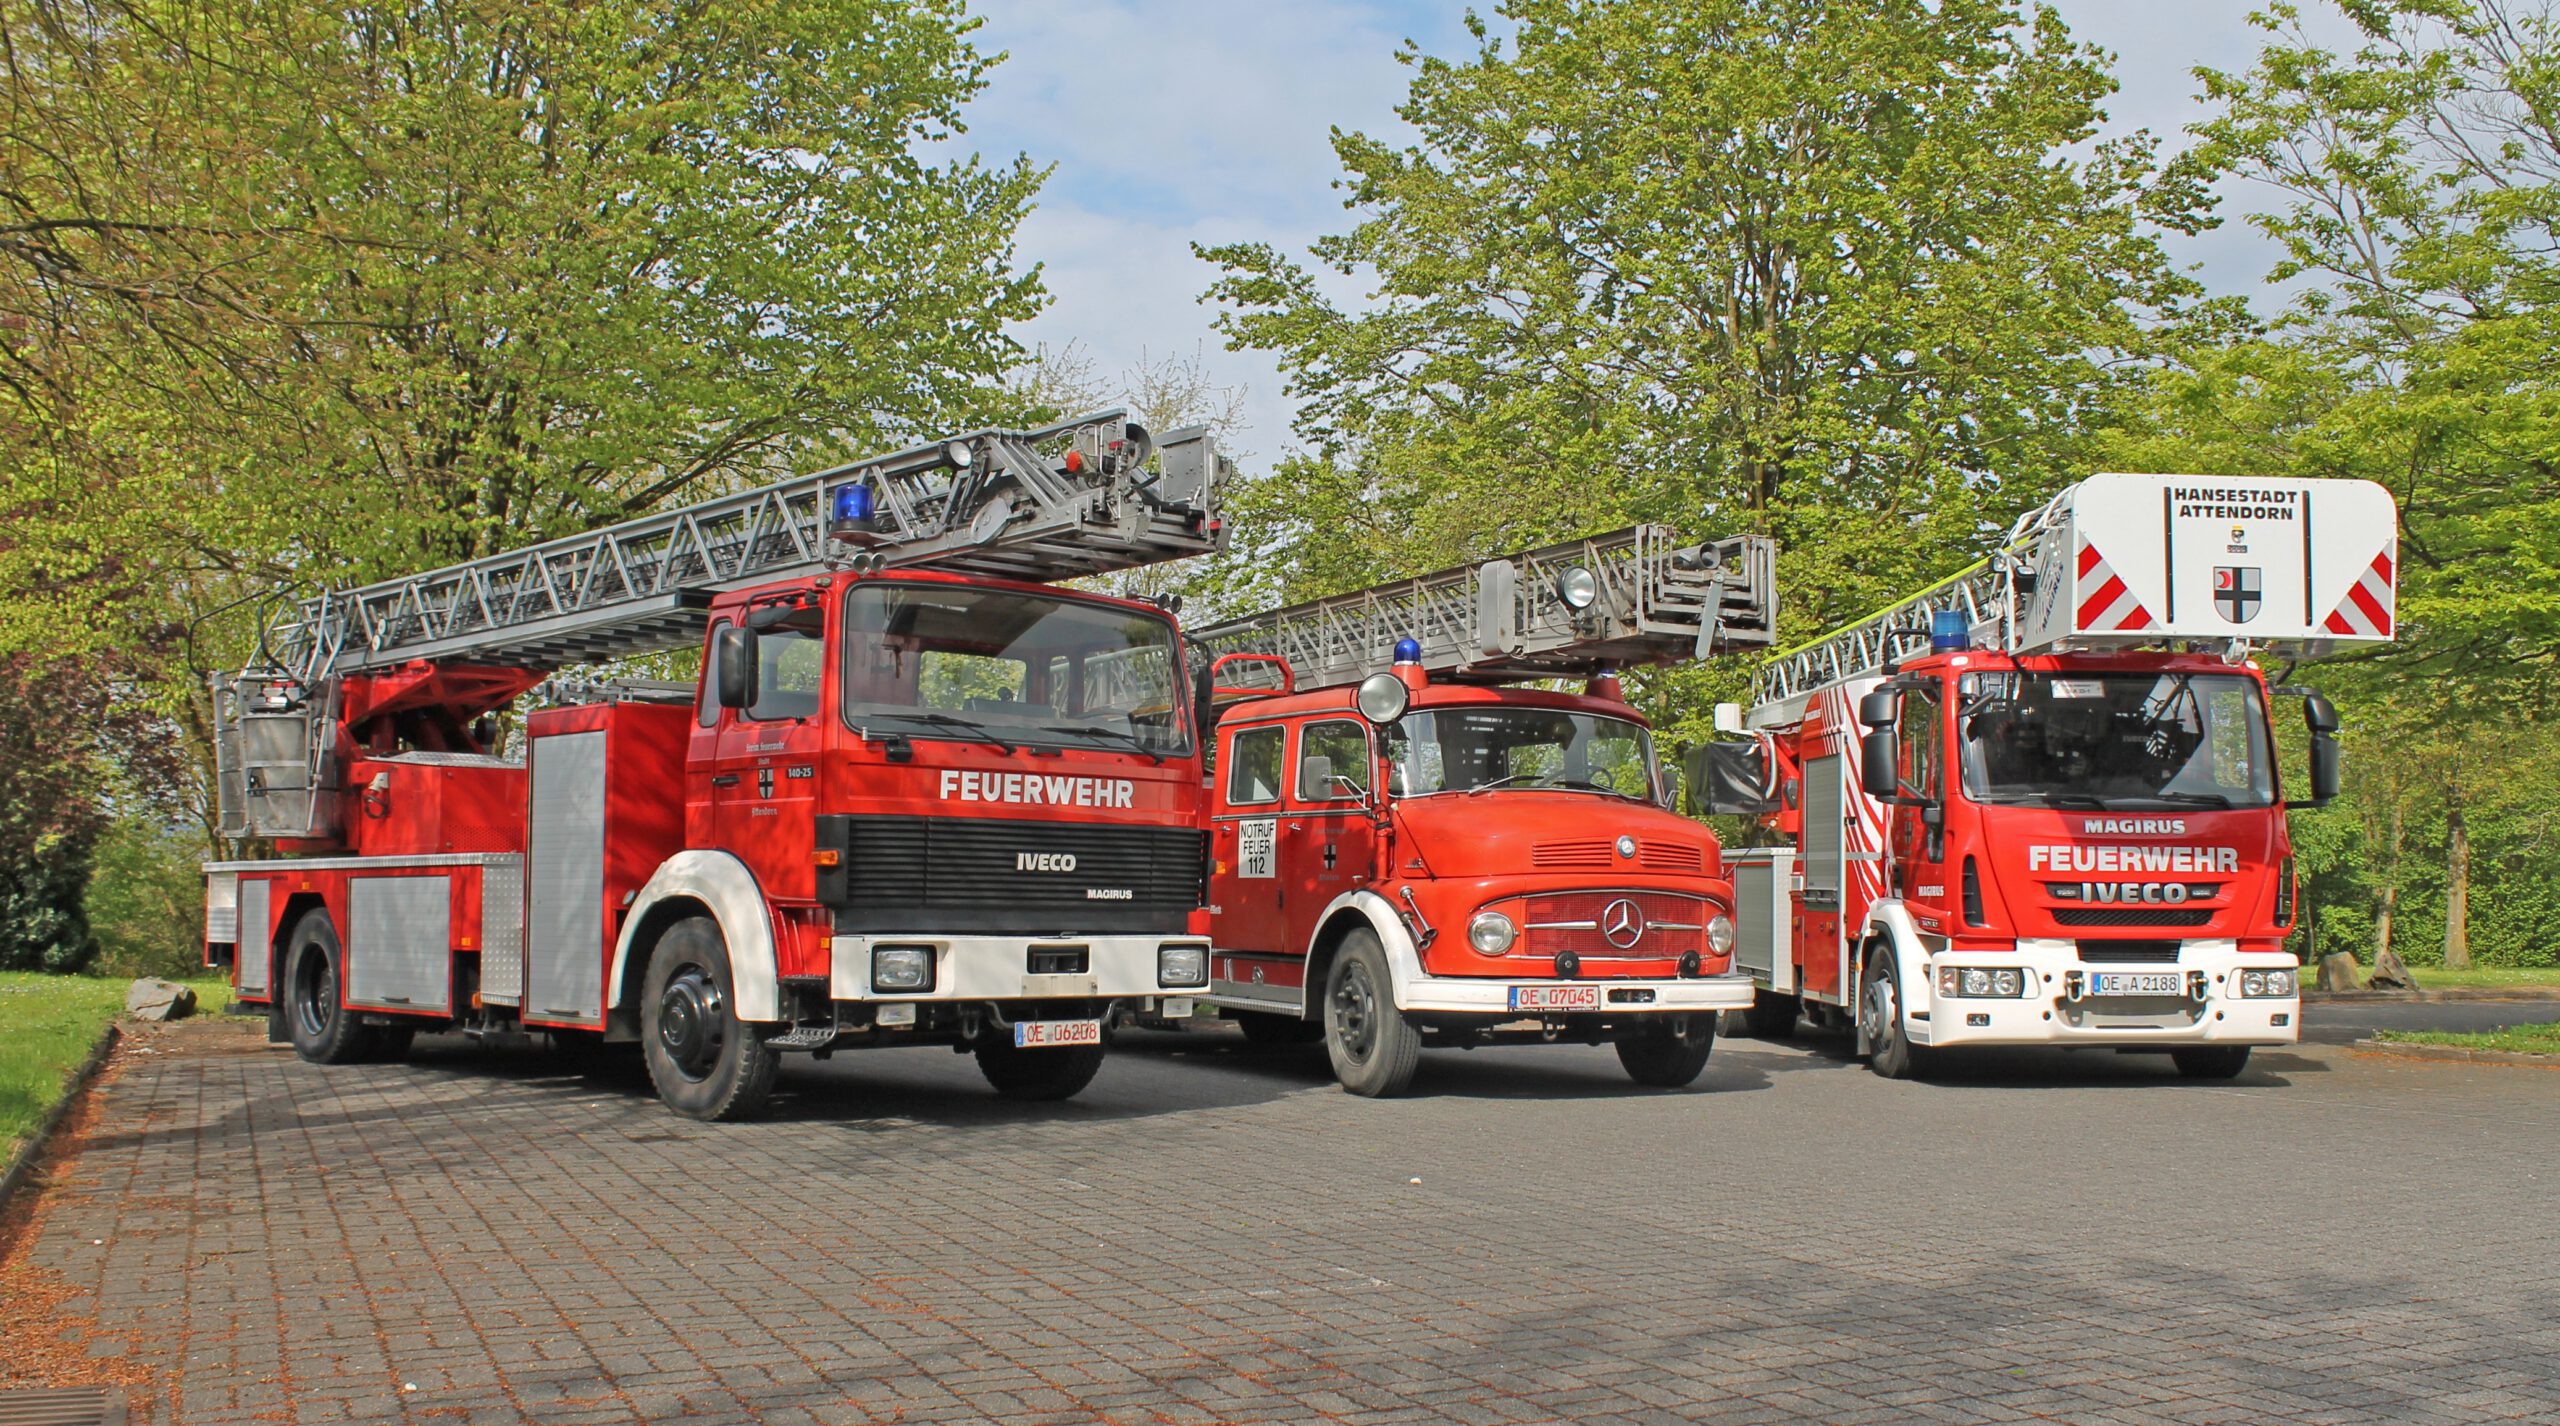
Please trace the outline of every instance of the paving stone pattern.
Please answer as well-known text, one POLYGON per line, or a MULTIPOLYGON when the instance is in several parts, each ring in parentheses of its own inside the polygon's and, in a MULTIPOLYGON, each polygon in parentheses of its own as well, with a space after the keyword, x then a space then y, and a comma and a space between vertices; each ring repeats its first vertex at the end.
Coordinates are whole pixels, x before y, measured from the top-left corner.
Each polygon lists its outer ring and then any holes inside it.
POLYGON ((161 1422, 1308 1422, 2463 1422, 2560 1419, 2560 1072, 2396 1060, 2322 1046, 2271 1056, 2231 1086, 2185 1084, 2156 1059, 2052 1055, 1990 1061, 1937 1084, 1887 1084, 1826 1049, 1727 1041, 1694 1092, 1636 1091, 1606 1050, 1564 1047, 1428 1055, 1416 1098, 1372 1103, 1332 1089, 1319 1053, 1251 1051, 1230 1037, 1146 1037, 1066 1107, 1007 1106, 988 1095, 967 1059, 924 1050, 789 1061, 778 1115, 757 1125, 699 1126, 666 1116, 627 1068, 571 1074, 543 1056, 426 1039, 408 1065, 316 1069, 232 1030, 126 1067, 26 1252, 150 1379, 135 1417, 161 1422))

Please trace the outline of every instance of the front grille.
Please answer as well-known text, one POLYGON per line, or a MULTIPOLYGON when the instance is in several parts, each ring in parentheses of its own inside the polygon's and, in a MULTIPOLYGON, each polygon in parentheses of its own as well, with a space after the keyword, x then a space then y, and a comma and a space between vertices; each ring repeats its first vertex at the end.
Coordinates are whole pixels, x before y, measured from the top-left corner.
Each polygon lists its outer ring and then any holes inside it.
POLYGON ((2179 960, 2181 943, 2174 940, 2084 940, 2076 942, 2079 961, 2087 963, 2128 964, 2174 964, 2179 960))
POLYGON ((1611 865, 1613 842, 1605 840, 1535 843, 1531 852, 1532 867, 1540 869, 1604 869, 1611 865))
POLYGON ((2078 927, 2195 927, 2207 925, 2214 915, 2211 908, 2062 907, 2050 909, 2057 924, 2078 927))
POLYGON ((832 816, 818 818, 819 847, 840 849, 841 865, 822 871, 818 899, 840 908, 855 926, 907 918, 914 925, 1104 929, 1137 916, 1156 918, 1189 912, 1203 902, 1206 838, 1199 830, 987 818, 832 816))
POLYGON ((1674 959, 1694 950, 1704 954, 1703 928, 1710 909, 1702 898, 1650 891, 1598 891, 1535 895, 1525 898, 1524 929, 1518 953, 1549 957, 1569 951, 1585 959, 1674 959), (1616 902, 1631 901, 1644 921, 1644 931, 1629 945, 1612 943, 1601 928, 1616 902))

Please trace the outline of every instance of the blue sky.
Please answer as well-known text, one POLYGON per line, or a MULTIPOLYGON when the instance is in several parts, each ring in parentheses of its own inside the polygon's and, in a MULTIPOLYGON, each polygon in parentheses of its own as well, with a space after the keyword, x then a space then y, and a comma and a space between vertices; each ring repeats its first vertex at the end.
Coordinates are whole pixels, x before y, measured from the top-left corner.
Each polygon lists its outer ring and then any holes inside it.
MULTIPOLYGON (((1042 263, 1054 303, 1016 333, 1027 344, 1077 345, 1109 376, 1140 359, 1199 351, 1218 381, 1246 388, 1245 427, 1234 440, 1259 468, 1293 444, 1280 375, 1261 354, 1224 352, 1198 296, 1215 274, 1189 254, 1190 242, 1268 241, 1297 254, 1316 236, 1345 227, 1329 127, 1391 132, 1410 72, 1393 58, 1405 38, 1441 56, 1467 52, 1463 5, 1397 0, 979 0, 981 48, 1010 53, 969 113, 967 143, 992 157, 1024 153, 1056 168, 1021 237, 1020 260, 1042 263)), ((2259 46, 2249 0, 2057 0, 2074 32, 2117 53, 2121 90, 2109 108, 2113 126, 2172 137, 2202 115, 2193 68, 2245 69, 2259 46)), ((2274 254, 2242 219, 2257 197, 2237 186, 2223 197, 2224 227, 2179 250, 2216 291, 2256 293, 2274 254)), ((2324 37, 2352 38, 2335 20, 2318 27, 2324 37)))

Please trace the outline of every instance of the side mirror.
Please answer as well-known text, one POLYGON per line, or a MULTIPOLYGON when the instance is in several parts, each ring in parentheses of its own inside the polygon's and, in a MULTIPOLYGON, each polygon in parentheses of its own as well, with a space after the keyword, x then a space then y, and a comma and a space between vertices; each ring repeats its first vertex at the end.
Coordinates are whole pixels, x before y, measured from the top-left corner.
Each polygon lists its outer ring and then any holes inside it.
POLYGON ((2339 794, 2341 783, 2341 763, 2339 746, 2333 737, 2326 733, 2315 733, 2308 749, 2311 806, 2326 805, 2339 794))
POLYGON ((2304 702, 2304 714, 2307 727, 2315 735, 2335 734, 2340 726, 2340 721, 2334 705, 2323 695, 2316 692, 2305 693, 2304 702))
POLYGON ((1889 688, 1874 690, 1861 698, 1858 711, 1859 722, 1869 729, 1890 727, 1898 714, 1899 693, 1889 688))
MULTIPOLYGON (((1873 727, 1864 735, 1861 745, 1861 787, 1870 798, 1888 802, 1896 800, 1900 791, 1897 762, 1898 746, 1890 722, 1885 726, 1873 727)), ((1884 695, 1869 695, 1870 699, 1884 695)))
POLYGON ((1679 767, 1666 764, 1660 768, 1655 793, 1655 802, 1667 811, 1680 811, 1683 780, 1679 767))
POLYGON ((750 630, 733 625, 722 627, 715 636, 713 650, 716 667, 718 701, 724 708, 743 709, 751 705, 757 684, 756 642, 750 630))
POLYGON ((1333 796, 1333 767, 1331 757, 1323 755, 1302 755, 1299 762, 1299 777, 1298 798, 1303 801, 1330 800, 1333 796))
POLYGON ((1744 735, 1747 731, 1743 721, 1744 713, 1741 705, 1733 702, 1719 702, 1713 708, 1713 728, 1717 733, 1734 736, 1744 735))

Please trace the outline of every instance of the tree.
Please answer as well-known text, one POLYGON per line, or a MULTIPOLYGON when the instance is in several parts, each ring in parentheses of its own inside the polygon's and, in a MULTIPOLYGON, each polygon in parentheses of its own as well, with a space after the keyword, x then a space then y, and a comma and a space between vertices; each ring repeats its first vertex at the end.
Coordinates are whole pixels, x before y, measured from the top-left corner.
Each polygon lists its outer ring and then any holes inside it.
POLYGON ((174 709, 204 670, 247 652, 246 595, 331 586, 519 544, 981 416, 1016 349, 1003 330, 1039 305, 1038 274, 1015 269, 1012 237, 1043 176, 1024 162, 928 161, 993 61, 972 49, 960 0, 753 0, 721 5, 623 0, 569 7, 430 0, 385 9, 273 0, 209 7, 178 0, 33 0, 0 22, 0 528, 0 650, 115 645, 144 622, 178 631, 154 685, 174 709))
POLYGON ((1356 132, 1335 135, 1357 225, 1314 246, 1317 263, 1374 289, 1367 304, 1338 305, 1310 270, 1263 244, 1209 247, 1230 342, 1277 354, 1315 449, 1238 496, 1238 520, 1268 520, 1287 561, 1263 561, 1271 594, 1303 595, 1636 518, 1779 536, 1795 629, 1854 613, 1961 562, 1993 526, 2080 472, 2083 436, 2196 291, 2163 257, 2156 235, 2201 224, 2201 189, 2155 170, 2149 136, 2093 142, 2112 83, 2103 54, 2072 42, 2054 11, 1995 0, 1510 0, 1511 42, 1471 20, 1478 52, 1459 62, 1405 52, 1416 74, 1401 114, 1420 134, 1409 148, 1356 132))

